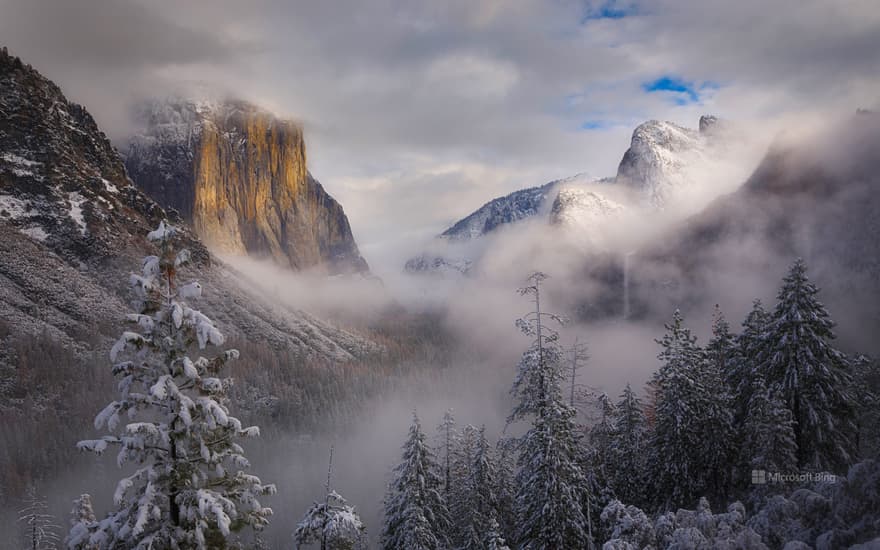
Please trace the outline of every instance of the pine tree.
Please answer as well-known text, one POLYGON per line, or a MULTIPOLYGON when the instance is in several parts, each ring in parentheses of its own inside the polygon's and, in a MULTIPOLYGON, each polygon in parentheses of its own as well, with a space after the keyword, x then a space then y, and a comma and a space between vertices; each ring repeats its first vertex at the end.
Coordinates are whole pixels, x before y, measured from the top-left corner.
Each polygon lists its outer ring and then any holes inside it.
POLYGON ((582 512, 581 492, 584 482, 584 475, 578 463, 579 450, 574 421, 575 410, 562 398, 561 384, 564 377, 562 363, 563 355, 558 343, 558 334, 545 325, 544 319, 560 319, 541 310, 540 284, 547 278, 543 273, 535 273, 529 279, 530 285, 520 290, 521 295, 533 295, 535 308, 527 317, 518 321, 517 325, 527 334, 534 337, 532 344, 523 355, 511 393, 518 400, 508 421, 531 420, 531 426, 520 442, 517 479, 518 490, 516 504, 518 526, 517 539, 519 547, 532 550, 580 547, 587 538, 586 520, 582 512))
POLYGON ((55 550, 60 539, 57 533, 60 527, 54 523, 55 519, 48 511, 48 505, 45 499, 37 495, 36 487, 28 486, 24 500, 25 506, 19 512, 19 521, 23 527, 23 536, 25 547, 30 550, 55 550))
POLYGON ((114 375, 119 377, 119 398, 108 405, 95 419, 95 426, 112 432, 100 439, 79 442, 79 448, 100 454, 113 445, 119 448, 117 463, 135 465, 135 472, 119 481, 113 500, 117 509, 96 524, 87 537, 71 538, 71 543, 130 548, 223 547, 230 534, 246 526, 260 529, 267 523, 272 510, 261 505, 257 497, 274 493, 274 487, 243 471, 249 464, 237 439, 259 436, 258 427, 245 428, 228 412, 226 395, 232 380, 219 377, 226 362, 239 356, 237 350, 228 350, 211 357, 198 355, 210 345, 221 346, 225 339, 209 318, 185 303, 202 295, 199 283, 177 284, 178 271, 189 262, 189 251, 177 249, 178 231, 164 222, 147 239, 160 245, 160 256, 145 257, 140 275, 132 275, 130 281, 137 296, 138 312, 127 317, 138 329, 124 332, 110 352, 114 375))
POLYGON ((468 454, 471 459, 468 478, 463 485, 467 488, 467 493, 460 496, 465 506, 460 506, 454 514, 462 537, 456 548, 471 550, 483 549, 486 543, 486 532, 499 529, 496 519, 499 515, 498 506, 498 499, 496 495, 497 477, 496 467, 483 426, 476 434, 472 451, 468 454))
POLYGON ((70 521, 71 526, 70 533, 65 542, 68 548, 72 550, 97 550, 97 545, 90 545, 86 542, 81 542, 78 544, 70 544, 71 540, 77 540, 84 541, 88 536, 89 531, 95 526, 97 520, 92 507, 91 498, 90 494, 83 494, 74 501, 70 521))
POLYGON ((731 488, 733 475, 732 466, 735 454, 737 435, 732 412, 733 398, 725 380, 725 373, 730 371, 730 365, 735 361, 736 347, 727 322, 716 304, 713 318, 712 335, 705 349, 706 359, 698 369, 698 383, 704 390, 700 395, 700 405, 698 413, 698 430, 701 435, 700 458, 701 483, 704 495, 710 496, 716 505, 726 505, 728 494, 731 488))
POLYGON ((647 504, 645 462, 645 454, 647 446, 647 427, 642 403, 629 384, 627 384, 615 408, 614 417, 614 429, 609 448, 609 464, 612 465, 610 476, 611 486, 618 499, 627 504, 643 507, 647 504))
POLYGON ((451 451, 450 476, 452 484, 452 488, 446 501, 451 520, 450 541, 455 548, 469 548, 481 542, 482 534, 473 525, 475 509, 474 493, 475 489, 473 475, 474 459, 477 449, 479 432, 473 425, 464 425, 451 451))
POLYGON ((438 468, 434 456, 426 442, 418 417, 414 414, 408 438, 403 447, 403 460, 394 470, 395 477, 391 483, 385 501, 385 521, 383 533, 383 547, 387 550, 435 550, 445 548, 448 543, 449 520, 448 513, 442 494, 442 481, 437 472, 438 468))
POLYGON ((498 441, 495 448, 496 466, 496 479, 494 490, 497 501, 498 521, 501 534, 505 540, 515 540, 517 522, 516 513, 516 453, 518 445, 518 440, 510 437, 504 437, 498 441))
POLYGON ((764 470, 770 472, 788 473, 797 471, 797 447, 795 438, 794 423, 791 413, 784 401, 770 391, 763 378, 758 373, 752 383, 754 390, 749 404, 747 416, 743 431, 744 435, 742 450, 745 456, 743 461, 753 470, 764 470))
POLYGON ((854 417, 847 358, 832 346, 834 324, 825 308, 817 299, 818 289, 807 277, 805 263, 799 258, 792 266, 778 294, 778 302, 767 327, 759 356, 759 368, 771 391, 785 400, 794 417, 799 466, 839 472, 845 470, 854 455, 854 417))
POLYGON ((444 414, 441 424, 437 428, 441 440, 440 447, 443 470, 443 486, 444 498, 449 502, 453 484, 451 468, 453 448, 458 444, 459 434, 456 428, 456 424, 452 409, 448 409, 444 414))
POLYGON ((591 446, 594 450, 596 455, 596 467, 599 471, 598 473, 606 479, 609 477, 610 459, 610 447, 611 441, 614 435, 614 423, 613 421, 615 413, 614 406, 607 394, 603 393, 598 396, 597 403, 599 415, 596 424, 591 428, 589 433, 591 446))
POLYGON ((702 436, 698 430, 698 416, 705 389, 700 386, 698 371, 704 360, 703 352, 696 344, 696 339, 684 325, 684 321, 680 311, 676 310, 671 323, 666 325, 667 333, 657 342, 664 348, 657 357, 663 364, 652 380, 655 394, 654 426, 651 435, 651 445, 649 457, 652 483, 659 507, 668 510, 674 507, 690 505, 696 501, 701 490, 701 458, 698 452, 702 436))
POLYGON ((498 522, 493 519, 490 522, 489 529, 486 535, 484 545, 485 550, 511 550, 506 544, 505 539, 501 536, 498 522))
POLYGON ((751 310, 742 324, 742 331, 735 339, 736 350, 732 361, 728 364, 725 376, 725 380, 731 391, 734 404, 734 418, 736 423, 741 426, 745 419, 752 392, 751 382, 758 371, 759 355, 763 346, 763 339, 769 320, 769 315, 765 310, 760 299, 755 299, 751 310))
POLYGON ((325 498, 323 502, 315 502, 299 523, 294 533, 294 539, 297 546, 315 544, 319 544, 322 550, 351 550, 364 539, 365 526, 353 506, 348 505, 346 500, 331 488, 331 483, 333 460, 333 447, 331 446, 329 458, 327 479, 325 487, 325 498))

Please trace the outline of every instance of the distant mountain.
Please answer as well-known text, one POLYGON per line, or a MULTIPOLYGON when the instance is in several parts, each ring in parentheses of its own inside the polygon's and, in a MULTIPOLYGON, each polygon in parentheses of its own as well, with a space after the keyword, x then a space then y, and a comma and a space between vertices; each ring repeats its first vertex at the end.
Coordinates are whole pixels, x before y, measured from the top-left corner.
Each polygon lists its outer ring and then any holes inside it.
POLYGON ((277 118, 271 113, 244 101, 196 101, 173 99, 143 103, 136 114, 144 130, 130 138, 125 156, 126 167, 135 184, 163 206, 177 210, 211 249, 218 252, 272 258, 277 264, 297 270, 319 268, 331 274, 367 272, 367 264, 360 254, 342 206, 332 198, 308 171, 303 130, 296 122, 277 118))
MULTIPOLYGON (((68 101, 56 85, 4 49, 0 51, 0 317, 11 335, 46 334, 71 348, 102 347, 119 334, 119 324, 129 310, 128 276, 150 249, 144 237, 167 213, 128 180, 121 158, 84 108, 68 101)), ((283 362, 291 357, 344 361, 372 353, 379 348, 366 339, 328 325, 303 312, 279 307, 255 291, 246 290, 244 278, 215 259, 194 233, 182 226, 185 243, 193 254, 205 292, 198 305, 206 309, 230 337, 241 337, 263 344, 283 362)), ((0 353, 0 371, 9 358, 0 353)))
MULTIPOLYGON (((672 123, 653 120, 641 124, 633 131, 630 146, 624 154, 615 176, 598 179, 582 174, 514 192, 489 202, 445 230, 440 236, 451 244, 466 242, 483 237, 504 227, 530 219, 542 219, 551 225, 562 229, 585 245, 598 244, 597 232, 610 231, 608 221, 629 208, 665 209, 701 183, 701 169, 723 154, 723 148, 715 146, 730 134, 727 124, 713 116, 700 117, 698 130, 682 127, 672 123), (625 203, 610 199, 601 189, 601 185, 628 199, 625 203)), ((448 266, 469 265, 465 273, 470 273, 477 259, 460 255, 451 247, 442 255, 425 254, 407 261, 405 270, 412 273, 433 272, 436 268, 448 273, 448 266)))
POLYGON ((593 180, 586 175, 580 174, 573 177, 549 182, 540 186, 519 190, 502 197, 494 199, 445 230, 440 236, 454 241, 463 241, 478 238, 496 230, 506 225, 547 213, 555 195, 555 190, 561 185, 593 180))
POLYGON ((710 155, 709 146, 719 127, 718 118, 710 116, 702 116, 699 122, 699 130, 690 129, 672 123, 653 120, 641 124, 634 130, 629 149, 624 153, 615 179, 616 183, 630 187, 640 192, 651 205, 661 207, 669 200, 674 200, 674 195, 684 188, 698 183, 688 168, 710 155))
POLYGON ((861 350, 879 352, 875 334, 880 333, 880 206, 880 115, 863 111, 820 135, 795 145, 778 144, 772 147, 755 171, 739 190, 716 200, 710 206, 635 255, 631 263, 631 282, 634 308, 661 310, 663 316, 676 307, 719 300, 718 296, 739 291, 753 295, 736 297, 740 300, 750 300, 759 289, 771 293, 776 289, 757 286, 761 280, 776 284, 796 256, 806 259, 812 277, 823 289, 823 299, 861 350))

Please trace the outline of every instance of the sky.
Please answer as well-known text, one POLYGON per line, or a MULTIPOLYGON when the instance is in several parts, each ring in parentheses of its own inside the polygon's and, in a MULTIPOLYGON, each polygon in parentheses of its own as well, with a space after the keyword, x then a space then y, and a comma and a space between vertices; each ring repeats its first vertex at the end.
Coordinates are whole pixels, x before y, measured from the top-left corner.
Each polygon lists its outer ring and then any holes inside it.
POLYGON ((600 176, 613 175, 635 125, 649 119, 664 119, 695 127, 701 113, 764 124, 762 131, 774 131, 812 116, 833 116, 879 105, 880 89, 880 11, 875 0, 699 0, 567 1, 563 0, 335 1, 239 0, 0 0, 0 42, 61 85, 69 99, 84 104, 117 144, 131 132, 130 107, 137 99, 203 91, 246 98, 305 124, 310 170, 344 206, 366 259, 383 248, 433 235, 497 195, 583 172, 600 176))

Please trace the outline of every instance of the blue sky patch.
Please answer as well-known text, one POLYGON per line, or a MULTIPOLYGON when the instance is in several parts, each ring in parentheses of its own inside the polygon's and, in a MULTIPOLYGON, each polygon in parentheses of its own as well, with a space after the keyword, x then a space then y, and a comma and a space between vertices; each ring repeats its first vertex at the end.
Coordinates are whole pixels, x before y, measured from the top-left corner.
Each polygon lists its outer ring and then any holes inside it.
POLYGON ((680 77, 672 75, 664 75, 654 80, 643 83, 641 88, 648 93, 666 93, 676 105, 682 106, 700 102, 703 95, 707 92, 719 89, 720 84, 710 81, 705 81, 699 84, 692 81, 688 81, 680 77))
POLYGON ((621 19, 636 14, 635 6, 629 3, 616 1, 612 0, 608 0, 595 7, 587 7, 581 19, 581 24, 584 24, 591 20, 608 19, 621 19))

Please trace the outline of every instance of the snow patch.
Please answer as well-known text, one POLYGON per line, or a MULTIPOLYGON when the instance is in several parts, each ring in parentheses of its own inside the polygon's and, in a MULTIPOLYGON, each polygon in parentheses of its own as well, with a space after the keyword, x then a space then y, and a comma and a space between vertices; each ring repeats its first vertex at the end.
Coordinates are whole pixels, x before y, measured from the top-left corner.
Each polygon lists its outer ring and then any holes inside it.
POLYGON ((20 229, 19 231, 32 239, 37 240, 41 242, 45 242, 49 235, 42 227, 38 226, 29 227, 20 229))
POLYGON ((78 225, 83 236, 87 235, 87 228, 82 207, 86 200, 79 192, 69 192, 68 197, 70 204, 69 216, 78 225))

